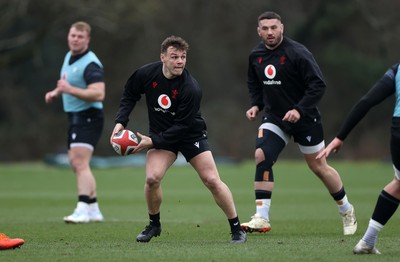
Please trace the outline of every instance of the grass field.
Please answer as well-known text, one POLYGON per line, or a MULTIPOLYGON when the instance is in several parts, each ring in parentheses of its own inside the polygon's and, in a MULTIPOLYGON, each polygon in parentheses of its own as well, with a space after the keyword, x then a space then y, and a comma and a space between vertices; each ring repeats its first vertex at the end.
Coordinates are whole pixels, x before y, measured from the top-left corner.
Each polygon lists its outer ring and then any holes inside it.
MULTIPOLYGON (((160 237, 155 238, 149 243, 136 243, 135 238, 148 222, 147 212, 143 194, 144 167, 127 167, 94 170, 97 180, 100 206, 106 219, 104 223, 81 225, 65 225, 61 218, 74 210, 76 199, 75 179, 69 168, 58 168, 38 163, 17 164, 0 164, 0 231, 10 236, 26 239, 21 249, 0 251, 0 261, 213 261, 398 261, 400 256, 399 241, 400 227, 399 214, 395 214, 381 233, 377 244, 382 256, 357 256, 352 254, 352 248, 362 236, 366 228, 378 195, 385 184, 393 178, 392 165, 382 162, 330 162, 341 174, 350 200, 355 206, 359 227, 355 236, 343 236, 341 219, 334 203, 321 182, 311 175, 304 163, 295 161, 279 161, 274 168, 276 184, 272 199, 271 218, 272 230, 264 234, 249 234, 247 243, 240 245, 230 244, 229 226, 225 217, 214 202, 210 193, 201 183, 195 172, 188 166, 172 166, 163 181, 164 199, 161 212, 163 231, 160 237)), ((233 193, 241 222, 246 222, 255 211, 253 185, 254 168, 251 161, 237 165, 219 165, 220 174, 233 193)))

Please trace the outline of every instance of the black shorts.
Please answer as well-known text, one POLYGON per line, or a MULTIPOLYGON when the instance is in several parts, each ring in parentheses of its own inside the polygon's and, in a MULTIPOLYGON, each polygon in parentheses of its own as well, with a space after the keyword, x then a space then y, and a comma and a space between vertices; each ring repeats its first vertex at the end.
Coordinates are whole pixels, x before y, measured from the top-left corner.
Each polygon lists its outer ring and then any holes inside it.
MULTIPOLYGON (((311 154, 319 151, 325 146, 324 141, 324 136, 322 124, 320 119, 305 119, 295 124, 286 123, 280 122, 275 119, 271 117, 264 117, 263 122, 260 127, 260 130, 269 130, 277 135, 276 139, 281 138, 286 145, 290 140, 292 136, 294 140, 299 146, 300 150, 303 154, 311 154)), ((266 140, 266 136, 259 134, 256 140, 256 148, 262 148, 271 141, 266 140)))
POLYGON ((177 155, 179 151, 185 158, 188 163, 193 157, 194 157, 206 151, 210 151, 210 148, 207 139, 203 138, 203 139, 193 142, 183 142, 177 143, 173 145, 157 147, 157 149, 167 150, 172 152, 176 154, 177 155))
POLYGON ((390 146, 392 162, 395 169, 395 173, 398 180, 399 179, 400 181, 400 118, 398 117, 393 117, 392 120, 391 133, 390 146))
POLYGON ((99 109, 92 108, 79 112, 71 112, 67 113, 68 117, 69 125, 68 136, 67 141, 68 149, 75 146, 80 146, 87 147, 93 150, 96 146, 101 136, 104 124, 104 120, 103 111, 99 109))

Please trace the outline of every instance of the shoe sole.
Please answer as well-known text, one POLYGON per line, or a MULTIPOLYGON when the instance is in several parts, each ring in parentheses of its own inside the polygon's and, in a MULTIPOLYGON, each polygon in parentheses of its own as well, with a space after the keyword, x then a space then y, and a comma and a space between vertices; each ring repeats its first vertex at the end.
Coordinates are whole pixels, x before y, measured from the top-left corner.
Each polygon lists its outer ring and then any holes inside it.
POLYGON ((241 226, 242 229, 246 231, 244 232, 250 233, 257 232, 261 233, 265 233, 271 230, 271 228, 262 228, 258 229, 252 228, 245 226, 241 226))
POLYGON ((379 255, 381 254, 379 250, 374 247, 371 248, 363 247, 357 244, 353 249, 353 254, 358 255, 379 255))
POLYGON ((245 239, 243 240, 239 240, 231 241, 232 244, 242 244, 246 242, 248 240, 245 239))
POLYGON ((69 220, 65 220, 63 221, 67 224, 86 224, 90 222, 91 221, 75 221, 69 220))
POLYGON ((137 238, 136 237, 136 241, 142 243, 146 243, 150 242, 150 241, 153 237, 157 237, 161 235, 159 234, 160 235, 155 235, 149 239, 147 240, 141 240, 137 238))
POLYGON ((381 254, 378 250, 378 252, 365 251, 363 249, 362 251, 358 250, 357 251, 353 250, 353 254, 356 255, 379 255, 381 254))
POLYGON ((68 220, 64 219, 64 222, 68 224, 83 224, 93 222, 93 223, 97 223, 104 222, 104 219, 91 219, 87 221, 78 221, 68 220))
POLYGON ((23 244, 19 244, 21 245, 17 245, 12 247, 5 247, 7 248, 0 247, 0 250, 17 249, 17 248, 20 249, 23 244))
POLYGON ((24 243, 24 241, 22 241, 22 244, 21 241, 17 241, 20 242, 20 243, 15 243, 14 241, 14 244, 10 243, 9 243, 6 245, 2 244, 4 245, 0 246, 0 250, 4 250, 13 249, 21 248, 21 247, 24 243))
POLYGON ((104 219, 90 219, 89 222, 100 223, 100 222, 104 222, 104 219))
POLYGON ((147 240, 142 240, 138 238, 136 238, 137 243, 138 242, 145 243, 150 242, 150 241, 153 237, 157 237, 161 235, 161 231, 160 233, 154 235, 147 240))

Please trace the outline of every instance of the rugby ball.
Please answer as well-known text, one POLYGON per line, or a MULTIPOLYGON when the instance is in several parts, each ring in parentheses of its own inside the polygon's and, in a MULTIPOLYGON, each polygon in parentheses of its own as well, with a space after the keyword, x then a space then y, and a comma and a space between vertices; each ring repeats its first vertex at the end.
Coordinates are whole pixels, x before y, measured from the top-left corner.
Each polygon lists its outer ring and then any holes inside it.
POLYGON ((139 142, 137 137, 132 131, 125 129, 124 129, 114 135, 112 139, 112 146, 113 148, 116 152, 117 153, 122 156, 126 156, 130 154, 135 149, 139 142))

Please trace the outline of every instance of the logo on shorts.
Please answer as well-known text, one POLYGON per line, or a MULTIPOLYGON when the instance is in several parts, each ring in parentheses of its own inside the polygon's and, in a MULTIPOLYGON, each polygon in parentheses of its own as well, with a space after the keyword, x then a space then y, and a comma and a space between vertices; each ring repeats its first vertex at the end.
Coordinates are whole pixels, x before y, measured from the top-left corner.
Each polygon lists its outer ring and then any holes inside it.
POLYGON ((308 142, 311 142, 312 137, 311 136, 307 136, 306 138, 308 142))
POLYGON ((170 108, 171 106, 171 101, 169 97, 167 95, 163 94, 158 97, 158 104, 159 104, 161 108, 166 109, 170 108))
POLYGON ((198 149, 199 147, 199 142, 195 142, 194 144, 198 149))

